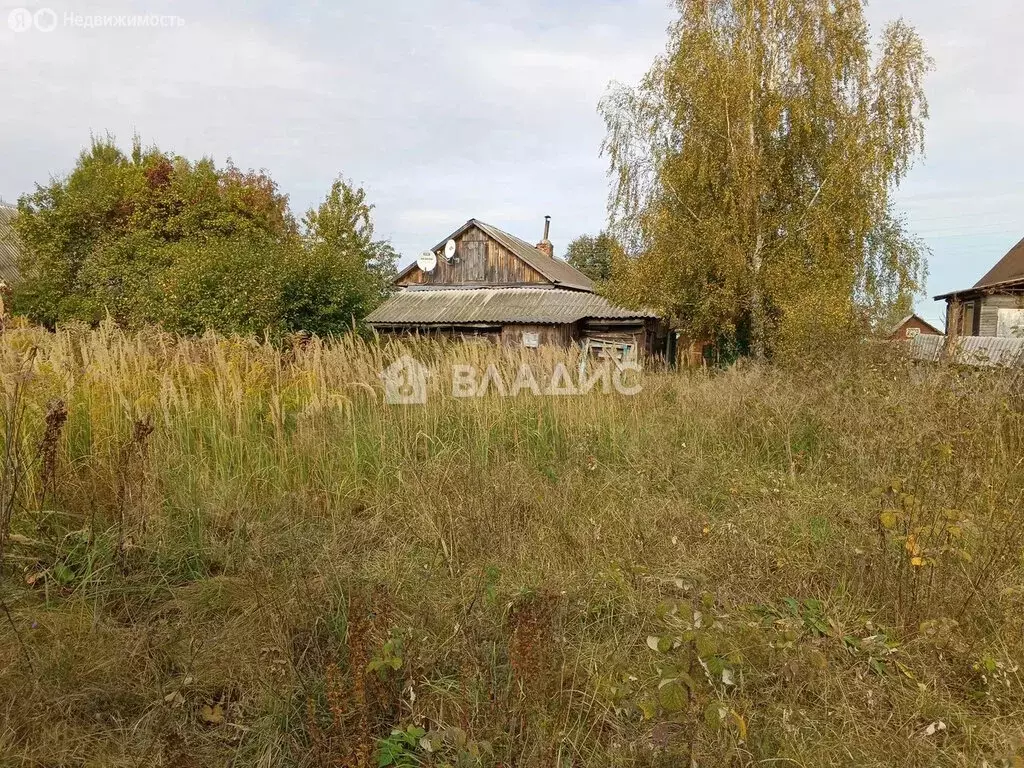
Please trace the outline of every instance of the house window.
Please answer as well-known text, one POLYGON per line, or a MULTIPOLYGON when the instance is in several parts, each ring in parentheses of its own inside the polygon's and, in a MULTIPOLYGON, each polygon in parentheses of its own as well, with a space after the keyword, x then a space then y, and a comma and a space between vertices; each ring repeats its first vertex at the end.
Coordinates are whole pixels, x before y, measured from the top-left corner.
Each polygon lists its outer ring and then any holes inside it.
POLYGON ((919 336, 921 333, 921 328, 911 327, 906 329, 906 334, 907 338, 911 338, 919 336))
POLYGON ((539 333, 535 332, 522 332, 522 343, 523 347, 532 348, 538 348, 540 344, 540 340, 539 333))

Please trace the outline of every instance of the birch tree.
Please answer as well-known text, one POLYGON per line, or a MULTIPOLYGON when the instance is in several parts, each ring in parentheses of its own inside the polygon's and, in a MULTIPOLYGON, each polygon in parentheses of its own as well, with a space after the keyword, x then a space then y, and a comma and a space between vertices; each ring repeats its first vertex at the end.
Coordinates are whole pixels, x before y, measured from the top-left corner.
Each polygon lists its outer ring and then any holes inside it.
POLYGON ((838 327, 868 313, 887 314, 921 290, 926 268, 924 245, 910 235, 893 205, 893 193, 922 152, 928 108, 922 83, 932 64, 916 31, 902 20, 889 24, 873 46, 861 0, 675 0, 679 11, 666 49, 636 89, 613 85, 600 107, 608 128, 603 153, 609 158, 612 187, 609 204, 612 231, 635 255, 615 263, 610 293, 620 301, 657 307, 694 338, 730 336, 746 343, 752 356, 761 357, 810 328, 838 327))

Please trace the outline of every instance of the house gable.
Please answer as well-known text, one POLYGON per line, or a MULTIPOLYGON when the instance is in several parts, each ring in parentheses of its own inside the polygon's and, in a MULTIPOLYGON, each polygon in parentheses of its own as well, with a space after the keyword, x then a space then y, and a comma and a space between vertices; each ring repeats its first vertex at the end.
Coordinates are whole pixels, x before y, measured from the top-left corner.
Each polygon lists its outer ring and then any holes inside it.
POLYGON ((465 286, 522 285, 541 285, 550 282, 538 271, 518 258, 513 252, 489 236, 476 225, 466 225, 452 236, 456 243, 456 254, 450 262, 443 257, 444 247, 448 238, 432 249, 437 256, 437 267, 431 272, 423 272, 415 263, 398 275, 395 282, 400 286, 465 286))
POLYGON ((890 331, 889 338, 894 339, 902 339, 911 338, 918 335, 944 335, 942 331, 916 314, 911 314, 903 319, 890 331))
POLYGON ((415 263, 401 271, 394 282, 401 287, 497 287, 524 286, 533 287, 548 286, 593 292, 593 282, 566 262, 549 256, 524 241, 483 222, 471 219, 458 230, 431 249, 438 256, 436 269, 428 273, 421 271, 415 263), (456 241, 456 252, 450 263, 443 258, 444 246, 450 238, 456 241))

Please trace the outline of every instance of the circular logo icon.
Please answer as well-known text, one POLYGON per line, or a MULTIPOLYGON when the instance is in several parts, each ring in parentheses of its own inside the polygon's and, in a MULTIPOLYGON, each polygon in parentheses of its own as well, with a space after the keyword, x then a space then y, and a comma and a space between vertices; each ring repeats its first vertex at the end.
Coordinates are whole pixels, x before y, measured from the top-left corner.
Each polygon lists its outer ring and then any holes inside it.
POLYGON ((40 8, 33 16, 34 23, 36 28, 43 32, 49 32, 55 29, 58 21, 56 12, 49 8, 40 8))
POLYGON ((10 29, 16 32, 21 32, 26 31, 32 27, 33 19, 32 14, 28 9, 22 8, 16 8, 11 10, 8 16, 8 25, 10 29))

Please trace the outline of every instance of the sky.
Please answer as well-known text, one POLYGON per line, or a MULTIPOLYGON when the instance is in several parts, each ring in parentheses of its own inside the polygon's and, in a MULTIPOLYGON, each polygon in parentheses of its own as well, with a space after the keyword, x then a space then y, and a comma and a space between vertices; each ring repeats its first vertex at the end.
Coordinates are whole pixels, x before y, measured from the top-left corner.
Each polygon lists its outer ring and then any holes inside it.
MULTIPOLYGON (((0 199, 10 201, 70 169, 91 135, 111 134, 127 148, 134 134, 170 152, 269 171, 298 214, 319 202, 339 175, 363 185, 375 204, 376 237, 390 240, 407 262, 474 216, 534 242, 541 238, 544 215, 552 215, 552 239, 559 255, 577 234, 598 232, 606 221, 607 161, 598 154, 605 129, 596 106, 612 80, 634 85, 664 47, 674 10, 666 0, 500 0, 380 0, 372 2, 197 0, 134 2, 123 0, 0 0, 0 199), (161 16, 161 23, 144 26, 85 25, 91 17, 161 16)), ((1024 235, 1024 60, 1016 53, 1024 6, 1019 0, 874 0, 868 11, 873 30, 902 15, 920 31, 937 66, 926 85, 931 107, 926 154, 897 194, 910 227, 931 249, 927 295, 916 304, 921 315, 940 325, 943 312, 930 296, 971 285, 1024 235)))

